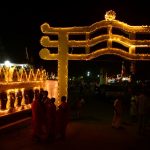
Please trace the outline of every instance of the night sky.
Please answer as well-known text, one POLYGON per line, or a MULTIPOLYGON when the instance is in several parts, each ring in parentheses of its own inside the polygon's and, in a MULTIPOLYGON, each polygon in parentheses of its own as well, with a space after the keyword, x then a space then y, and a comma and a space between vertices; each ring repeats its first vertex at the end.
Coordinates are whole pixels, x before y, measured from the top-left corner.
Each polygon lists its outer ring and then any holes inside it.
POLYGON ((7 59, 11 60, 13 62, 22 63, 26 63, 26 52, 25 50, 27 47, 29 56, 34 64, 42 65, 46 63, 49 64, 52 62, 46 61, 46 62, 40 59, 38 53, 42 47, 39 42, 42 35, 43 35, 40 30, 40 25, 46 22, 48 22, 51 26, 56 27, 81 26, 87 26, 99 21, 103 20, 106 11, 113 9, 116 13, 116 19, 127 23, 131 25, 150 25, 150 10, 148 7, 148 1, 146 0, 139 1, 129 0, 97 0, 88 1, 70 0, 70 2, 63 1, 61 2, 57 0, 53 1, 49 0, 49 2, 43 0, 43 1, 32 4, 28 2, 24 3, 22 2, 15 4, 14 3, 5 5, 0 4, 0 20, 1 18, 0 25, 0 63, 7 59), (43 3, 46 2, 46 4, 43 3))

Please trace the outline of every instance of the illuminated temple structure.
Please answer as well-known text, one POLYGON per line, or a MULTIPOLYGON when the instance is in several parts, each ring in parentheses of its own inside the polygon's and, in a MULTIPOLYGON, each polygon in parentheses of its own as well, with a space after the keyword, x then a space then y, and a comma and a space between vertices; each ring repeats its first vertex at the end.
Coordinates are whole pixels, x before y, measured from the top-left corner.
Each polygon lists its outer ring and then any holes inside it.
POLYGON ((55 94, 57 90, 57 85, 57 81, 47 80, 47 73, 45 69, 37 69, 33 68, 27 64, 11 64, 11 63, 7 61, 6 64, 0 64, 0 116, 2 116, 10 114, 15 112, 22 111, 29 109, 31 109, 31 104, 34 98, 34 93, 35 89, 36 89, 40 90, 41 88, 45 90, 48 90, 49 94, 49 97, 57 97, 55 94))
POLYGON ((134 73, 135 69, 135 61, 150 61, 150 39, 147 39, 148 36, 150 36, 150 26, 144 25, 146 26, 132 26, 118 20, 116 20, 116 13, 112 10, 105 13, 105 20, 100 21, 95 23, 90 26, 78 27, 52 27, 47 23, 41 24, 41 30, 44 35, 41 38, 40 42, 43 47, 39 53, 40 57, 45 60, 58 60, 58 101, 62 95, 68 95, 67 90, 68 92, 68 60, 85 60, 87 61, 93 59, 102 55, 116 55, 128 60, 130 60, 131 64, 131 73, 135 74, 134 73), (101 43, 107 44, 104 47, 98 47, 101 43), (145 37, 141 39, 138 37, 144 37, 145 37), (117 45, 122 46, 118 48, 117 45))
POLYGON ((150 39, 146 38, 150 35, 150 26, 132 26, 120 21, 116 20, 116 13, 111 10, 105 13, 105 20, 100 21, 95 23, 90 26, 78 27, 52 27, 47 23, 41 24, 41 30, 44 35, 41 38, 40 42, 43 47, 39 53, 41 59, 48 60, 58 60, 58 80, 53 81, 47 80, 47 75, 46 70, 42 69, 35 69, 31 67, 27 69, 23 65, 17 66, 5 66, 1 65, 0 68, 0 116, 10 113, 31 108, 31 104, 33 99, 29 100, 29 93, 37 89, 43 88, 49 91, 49 97, 55 97, 57 106, 60 102, 60 97, 64 95, 68 96, 68 60, 79 60, 88 61, 102 55, 116 55, 125 59, 129 60, 131 63, 131 73, 134 74, 136 61, 150 61, 150 39), (145 37, 141 39, 138 37, 144 37, 145 37))

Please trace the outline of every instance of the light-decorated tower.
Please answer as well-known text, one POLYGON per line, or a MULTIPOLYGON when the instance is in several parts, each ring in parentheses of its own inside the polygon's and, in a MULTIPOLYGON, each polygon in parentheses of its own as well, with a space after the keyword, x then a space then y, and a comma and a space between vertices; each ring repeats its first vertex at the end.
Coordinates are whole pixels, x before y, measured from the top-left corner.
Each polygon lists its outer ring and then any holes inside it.
POLYGON ((52 27, 47 23, 41 24, 41 30, 44 35, 41 38, 40 42, 43 47, 39 53, 40 57, 45 60, 58 60, 58 98, 57 102, 59 103, 60 97, 64 95, 68 95, 67 90, 68 92, 68 60, 85 60, 87 61, 102 55, 116 55, 123 58, 131 61, 132 68, 132 72, 134 71, 135 65, 134 67, 136 61, 150 61, 150 50, 143 51, 144 48, 150 48, 150 39, 137 39, 135 34, 146 34, 150 37, 150 26, 144 25, 146 26, 132 26, 118 20, 116 20, 116 13, 112 10, 106 12, 105 16, 105 20, 100 21, 95 23, 90 26, 78 27, 52 27), (94 37, 91 37, 91 34, 99 30, 104 29, 102 28, 107 28, 107 33, 98 35, 94 37), (116 34, 112 31, 115 29, 122 31, 128 35, 128 37, 118 34, 116 34), (104 48, 95 48, 95 46, 103 42, 107 42, 107 46, 104 48), (127 48, 127 50, 120 48, 115 47, 112 43, 117 43, 127 48), (75 38, 75 39, 70 38, 72 35, 77 37, 81 35, 86 37, 84 39, 80 39, 75 38), (78 48, 78 52, 69 52, 70 48, 74 49, 78 48), (84 52, 80 50, 84 48, 84 52), (56 48, 54 52, 53 48, 56 48))

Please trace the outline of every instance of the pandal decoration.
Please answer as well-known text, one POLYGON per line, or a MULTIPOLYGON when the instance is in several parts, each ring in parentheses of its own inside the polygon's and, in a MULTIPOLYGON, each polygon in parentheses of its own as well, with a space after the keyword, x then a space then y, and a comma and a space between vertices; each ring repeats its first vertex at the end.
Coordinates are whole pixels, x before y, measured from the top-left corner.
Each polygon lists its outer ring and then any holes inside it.
POLYGON ((127 24, 116 19, 116 13, 112 10, 105 13, 105 20, 100 21, 95 23, 90 26, 78 27, 52 27, 47 23, 41 24, 41 32, 46 35, 41 37, 40 43, 44 48, 41 49, 39 53, 41 59, 48 60, 58 60, 58 98, 59 102, 62 95, 68 95, 67 91, 68 87, 68 60, 90 60, 99 56, 109 54, 113 55, 117 55, 126 59, 133 61, 141 61, 150 60, 150 55, 148 52, 142 53, 137 53, 136 48, 140 48, 141 50, 146 47, 149 48, 150 46, 150 39, 140 40, 136 39, 136 34, 140 33, 150 35, 150 26, 144 25, 146 26, 131 26, 127 24), (69 53, 69 47, 76 48, 86 48, 84 53, 75 54, 69 53), (98 44, 103 42, 107 42, 107 47, 102 49, 97 49, 91 52, 91 48, 98 44), (101 34, 95 37, 91 38, 92 33, 94 33, 99 30, 104 28, 108 29, 106 34, 101 34), (72 35, 85 35, 85 40, 71 40, 68 38, 72 35), (120 30, 129 35, 129 38, 122 36, 124 35, 113 34, 113 29, 120 30), (128 51, 124 51, 123 49, 113 47, 113 42, 118 43, 128 48, 128 51), (58 53, 52 53, 50 48, 58 48, 58 53), (53 36, 57 36, 59 40, 52 40, 50 37, 53 36))
POLYGON ((0 116, 7 115, 11 113, 31 108, 31 104, 33 100, 33 94, 35 89, 39 89, 44 87, 47 77, 47 73, 45 69, 39 69, 27 68, 21 67, 19 68, 15 66, 0 66, 0 116), (28 95, 32 95, 31 97, 28 95))

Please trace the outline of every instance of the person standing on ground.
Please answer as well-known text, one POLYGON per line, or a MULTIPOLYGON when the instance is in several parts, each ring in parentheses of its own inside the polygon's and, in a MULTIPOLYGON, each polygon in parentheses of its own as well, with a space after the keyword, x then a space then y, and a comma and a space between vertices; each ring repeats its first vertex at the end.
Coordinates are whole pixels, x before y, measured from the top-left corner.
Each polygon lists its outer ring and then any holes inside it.
POLYGON ((147 98, 145 89, 142 89, 139 94, 138 98, 137 99, 137 103, 138 117, 138 132, 140 135, 144 134, 145 130, 145 123, 146 119, 147 107, 148 106, 147 103, 147 98))
POLYGON ((66 96, 62 96, 61 99, 61 103, 58 107, 57 114, 57 131, 60 137, 60 139, 65 140, 66 136, 66 130, 69 120, 70 113, 68 112, 70 112, 68 103, 67 102, 67 98, 66 96))
POLYGON ((137 121, 137 96, 136 92, 132 92, 131 98, 130 101, 130 110, 131 122, 134 123, 137 121))
POLYGON ((46 111, 47 125, 47 140, 51 140, 49 141, 51 142, 55 140, 56 130, 56 110, 55 99, 53 96, 48 102, 46 107, 46 111))
POLYGON ((35 96, 31 106, 32 112, 32 136, 33 140, 37 140, 37 141, 41 140, 41 125, 40 127, 41 123, 40 125, 41 119, 41 118, 39 114, 40 114, 40 108, 39 95, 39 91, 37 88, 35 91, 35 96))
POLYGON ((115 100, 113 106, 114 110, 114 114, 112 122, 112 127, 118 129, 121 127, 121 121, 122 113, 122 109, 121 96, 119 95, 115 100))
POLYGON ((77 99, 76 108, 77 109, 76 111, 77 115, 76 113, 77 116, 77 119, 80 119, 81 115, 81 112, 85 103, 85 100, 81 97, 78 101, 77 99))

